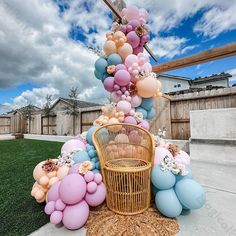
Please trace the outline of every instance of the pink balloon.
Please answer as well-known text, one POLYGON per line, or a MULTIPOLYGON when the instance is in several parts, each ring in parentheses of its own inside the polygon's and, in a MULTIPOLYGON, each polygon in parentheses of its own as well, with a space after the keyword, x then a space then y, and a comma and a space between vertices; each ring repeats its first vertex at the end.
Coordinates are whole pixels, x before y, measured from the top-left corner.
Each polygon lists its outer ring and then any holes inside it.
POLYGON ((154 165, 159 164, 157 165, 161 164, 161 163, 163 160, 165 156, 167 156, 173 159, 173 156, 166 148, 162 147, 156 147, 155 150, 155 152, 154 165))
POLYGON ((139 20, 135 19, 131 20, 128 22, 128 25, 131 25, 133 30, 135 30, 139 25, 140 27, 140 23, 139 20))
POLYGON ((143 46, 139 45, 141 46, 139 46, 133 49, 133 54, 138 55, 140 53, 142 53, 144 49, 143 46))
POLYGON ((97 184, 100 184, 102 181, 102 175, 99 173, 95 173, 94 180, 97 184))
POLYGON ((131 67, 133 63, 138 63, 138 57, 136 55, 130 54, 132 55, 127 56, 125 60, 125 64, 127 67, 131 67))
POLYGON ((126 66, 123 64, 118 64, 117 66, 116 64, 115 72, 119 71, 120 70, 127 70, 126 66))
POLYGON ((89 207, 87 203, 83 200, 78 203, 74 205, 70 206, 66 206, 66 207, 63 213, 63 217, 62 221, 64 225, 67 229, 74 230, 81 228, 86 222, 88 218, 89 214, 89 207))
POLYGON ((118 102, 117 105, 117 111, 125 112, 124 113, 124 114, 128 114, 129 113, 131 109, 131 105, 128 101, 122 100, 118 102))
POLYGON ((61 182, 62 181, 57 181, 59 182, 54 183, 50 188, 47 195, 47 202, 53 201, 56 202, 59 198, 59 189, 61 182))
POLYGON ((136 107, 140 106, 142 102, 142 98, 140 96, 136 95, 132 97, 131 100, 131 105, 132 107, 136 107))
POLYGON ((125 70, 120 70, 116 72, 114 77, 115 83, 116 83, 121 86, 127 86, 130 82, 131 78, 129 73, 125 70))
POLYGON ((83 177, 79 174, 73 174, 66 176, 61 182, 59 189, 59 193, 60 197, 64 203, 69 204, 75 204, 82 200, 86 193, 86 183, 83 177))
POLYGON ((107 77, 104 81, 104 87, 108 92, 112 92, 114 89, 114 77, 107 77))
POLYGON ((150 127, 148 121, 144 120, 138 125, 145 129, 149 130, 150 127))
POLYGON ((138 47, 140 43, 140 39, 138 35, 137 35, 135 31, 132 31, 128 33, 126 37, 127 37, 127 42, 133 47, 131 48, 135 48, 138 47))
POLYGON ((125 116, 124 123, 125 123, 137 125, 137 123, 136 119, 132 116, 127 116, 126 118, 125 116))
POLYGON ((86 149, 86 148, 85 144, 81 141, 77 139, 71 139, 64 143, 61 149, 61 152, 64 152, 69 153, 81 150, 81 149, 85 151, 86 149))
POLYGON ((50 222, 53 224, 58 224, 62 221, 63 215, 61 211, 55 211, 51 214, 50 218, 50 222))
POLYGON ((142 16, 147 22, 148 17, 148 13, 146 9, 142 8, 140 9, 139 10, 139 15, 143 15, 142 16))
POLYGON ((51 215, 55 210, 55 202, 53 201, 51 201, 47 203, 44 209, 44 211, 47 215, 51 215))
POLYGON ((179 164, 189 165, 190 163, 190 157, 185 151, 181 150, 180 150, 179 154, 174 157, 175 162, 177 162, 179 164))
POLYGON ((94 180, 94 173, 92 171, 88 171, 84 176, 85 181, 88 183, 94 180))
POLYGON ((96 192, 97 188, 98 185, 96 185, 98 184, 93 181, 92 181, 88 183, 87 186, 87 192, 91 194, 95 192, 96 192))
POLYGON ((99 205, 105 200, 106 194, 106 188, 104 184, 102 182, 99 186, 98 184, 97 191, 95 193, 91 194, 87 193, 85 197, 85 200, 88 204, 89 205, 94 207, 99 205))
POLYGON ((66 205, 64 202, 63 203, 61 199, 58 199, 55 204, 55 206, 56 210, 61 211, 65 209, 66 205))
POLYGON ((150 63, 148 62, 145 63, 145 64, 141 66, 141 69, 147 71, 147 72, 151 72, 152 71, 152 67, 150 63))
POLYGON ((80 168, 81 163, 78 163, 74 165, 69 169, 68 175, 75 174, 77 174, 79 170, 79 166, 80 168))
POLYGON ((130 6, 128 7, 127 8, 127 9, 125 13, 125 18, 129 21, 133 19, 138 19, 139 17, 139 9, 135 6, 130 6))
POLYGON ((110 96, 111 100, 111 101, 116 103, 120 101, 121 97, 122 96, 118 95, 115 91, 113 92, 112 92, 110 96))
POLYGON ((136 109, 132 108, 129 113, 129 115, 134 116, 135 114, 135 110, 136 109))

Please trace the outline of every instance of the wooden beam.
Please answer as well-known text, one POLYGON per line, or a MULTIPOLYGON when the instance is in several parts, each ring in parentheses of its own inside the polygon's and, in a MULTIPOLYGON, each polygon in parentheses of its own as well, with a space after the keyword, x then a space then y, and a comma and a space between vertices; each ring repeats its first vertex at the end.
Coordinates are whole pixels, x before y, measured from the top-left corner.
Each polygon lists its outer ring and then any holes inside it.
MULTIPOLYGON (((104 2, 117 17, 120 21, 121 23, 122 17, 119 11, 110 0, 103 0, 104 2)), ((156 62, 157 62, 157 58, 156 57, 147 45, 146 43, 143 47, 145 48, 145 49, 156 62)))
POLYGON ((185 67, 203 63, 210 61, 217 60, 223 58, 232 56, 236 55, 236 43, 232 43, 232 44, 227 45, 217 48, 195 54, 192 55, 187 57, 175 60, 165 63, 159 65, 153 66, 153 72, 159 73, 177 69, 185 67))

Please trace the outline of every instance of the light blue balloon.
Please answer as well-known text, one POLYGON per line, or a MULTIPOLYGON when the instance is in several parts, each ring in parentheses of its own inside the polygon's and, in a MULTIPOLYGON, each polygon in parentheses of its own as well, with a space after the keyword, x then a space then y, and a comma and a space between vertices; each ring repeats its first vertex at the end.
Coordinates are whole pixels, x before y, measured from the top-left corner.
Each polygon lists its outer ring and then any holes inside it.
POLYGON ((156 112, 154 108, 151 108, 151 109, 147 111, 147 119, 152 119, 156 116, 156 112))
POLYGON ((106 69, 108 65, 107 60, 101 57, 97 59, 95 63, 95 70, 101 74, 104 74, 106 71, 106 69))
POLYGON ((111 54, 110 57, 109 55, 107 61, 108 65, 115 65, 122 64, 122 59, 119 54, 113 53, 115 54, 111 54))
POLYGON ((104 74, 99 73, 96 69, 94 72, 95 77, 99 80, 103 80, 103 78, 104 74))
POLYGON ((92 166, 92 170, 96 169, 96 163, 92 161, 91 160, 92 166))
POLYGON ((190 214, 191 212, 191 210, 189 209, 183 209, 181 213, 181 215, 185 216, 190 214))
POLYGON ((153 106, 153 99, 151 98, 142 98, 142 102, 140 106, 146 110, 150 110, 153 106))
POLYGON ((184 179, 177 182, 175 187, 175 191, 179 200, 186 208, 191 209, 198 209, 202 207, 205 204, 206 198, 205 192, 201 185, 199 184, 195 181, 191 179, 184 179))
POLYGON ((107 77, 112 76, 110 74, 106 73, 103 74, 102 82, 104 82, 104 81, 107 77))
POLYGON ((160 166, 159 165, 155 165, 152 170, 151 175, 151 181, 153 185, 157 188, 161 190, 164 190, 172 188, 175 185, 176 181, 175 175, 170 171, 162 171, 160 166))
POLYGON ((158 191, 158 190, 152 183, 151 185, 151 191, 154 196, 156 196, 156 194, 158 191))
POLYGON ((96 169, 92 170, 93 173, 101 173, 100 170, 96 169))
POLYGON ((100 169, 100 162, 96 162, 95 167, 96 165, 96 169, 100 169))
POLYGON ((182 207, 172 187, 171 189, 158 191, 155 198, 155 202, 158 209, 161 213, 167 217, 176 217, 180 215, 182 211, 182 207))
POLYGON ((192 174, 192 170, 191 172, 190 168, 186 167, 186 169, 189 173, 188 174, 184 176, 178 175, 176 175, 176 180, 177 182, 184 179, 192 179, 193 178, 192 174))
POLYGON ((147 112, 144 108, 140 107, 137 107, 135 110, 135 111, 143 114, 143 118, 146 119, 147 117, 147 112))
POLYGON ((95 149, 93 145, 88 144, 86 147, 87 152, 90 150, 94 150, 95 149))
POLYGON ((88 143, 92 145, 94 145, 93 142, 92 137, 93 133, 97 130, 96 129, 100 128, 97 126, 92 126, 92 128, 91 126, 87 132, 86 138, 88 143))
POLYGON ((94 157, 97 155, 96 151, 93 149, 89 150, 88 153, 89 157, 93 158, 94 157))
POLYGON ((73 154, 73 159, 76 164, 79 163, 81 163, 85 161, 90 161, 90 157, 88 155, 86 151, 79 151, 73 154))

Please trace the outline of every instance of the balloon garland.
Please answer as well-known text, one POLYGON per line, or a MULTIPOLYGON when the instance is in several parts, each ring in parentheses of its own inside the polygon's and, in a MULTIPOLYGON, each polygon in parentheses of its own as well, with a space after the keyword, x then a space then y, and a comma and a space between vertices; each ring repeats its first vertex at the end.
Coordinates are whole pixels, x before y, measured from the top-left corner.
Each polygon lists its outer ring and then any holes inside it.
MULTIPOLYGON (((50 222, 54 224, 63 223, 66 228, 73 230, 81 228, 87 221, 89 214, 89 206, 99 206, 106 198, 106 189, 100 173, 100 165, 96 150, 93 143, 92 135, 99 126, 123 122, 141 126, 149 131, 149 120, 155 117, 154 100, 162 95, 160 91, 161 85, 154 74, 148 56, 143 53, 143 45, 150 40, 147 24, 148 14, 145 9, 139 9, 133 5, 122 10, 121 14, 123 18, 121 24, 114 23, 110 32, 106 33, 106 41, 103 47, 104 54, 96 60, 94 75, 103 83, 105 90, 109 91, 112 103, 102 107, 102 115, 94 121, 94 125, 87 131, 64 143, 61 149, 61 155, 56 159, 51 159, 38 163, 33 172, 35 182, 32 188, 31 195, 40 203, 46 201, 45 213, 50 215, 50 222)), ((202 207, 205 202, 205 192, 199 184, 192 179, 192 174, 189 166, 190 158, 188 154, 179 149, 177 145, 165 144, 163 137, 165 132, 161 131, 154 137, 156 145, 154 165, 151 175, 152 190, 158 210, 167 217, 175 217, 186 211, 202 207)), ((124 134, 118 134, 115 139, 116 143, 125 138, 135 141, 140 142, 138 134, 131 132, 128 137, 124 134)), ((125 155, 131 150, 123 150, 125 155)), ((113 152, 115 150, 107 150, 113 152)))
POLYGON ((103 115, 94 121, 94 125, 102 125, 123 122, 138 125, 146 129, 149 129, 149 124, 146 119, 150 120, 155 117, 156 113, 153 107, 153 99, 161 96, 160 87, 161 89, 161 84, 157 79, 155 73, 152 73, 152 67, 148 56, 143 53, 143 47, 150 39, 147 23, 148 15, 147 11, 144 9, 139 9, 135 6, 131 6, 123 9, 121 13, 123 19, 121 24, 114 23, 111 32, 106 33, 106 41, 103 47, 104 54, 99 57, 96 61, 94 74, 103 84, 105 89, 109 92, 112 103, 102 108, 103 115))

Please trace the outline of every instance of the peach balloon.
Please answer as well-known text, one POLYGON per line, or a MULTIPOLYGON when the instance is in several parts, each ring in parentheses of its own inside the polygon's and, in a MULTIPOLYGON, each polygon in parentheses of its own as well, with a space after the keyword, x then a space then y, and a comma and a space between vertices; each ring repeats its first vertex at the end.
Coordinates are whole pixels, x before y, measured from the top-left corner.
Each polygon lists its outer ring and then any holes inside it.
MULTIPOLYGON (((108 127, 109 131, 114 132, 114 133, 119 132, 122 127, 123 126, 117 125, 116 125, 112 127, 108 127)), ((119 123, 118 119, 116 118, 111 118, 108 123, 109 124, 115 124, 119 123)))
POLYGON ((115 42, 111 40, 107 40, 104 45, 103 48, 104 51, 107 56, 108 56, 114 53, 117 53, 117 48, 115 42))
POLYGON ((157 93, 158 87, 157 79, 155 77, 149 76, 140 80, 136 83, 136 87, 138 92, 138 95, 144 98, 148 98, 152 97, 157 93))
POLYGON ((124 44, 127 40, 126 36, 125 35, 122 31, 119 31, 115 32, 115 33, 113 37, 113 40, 116 44, 118 46, 123 46, 124 44))
POLYGON ((59 181, 59 178, 57 177, 52 177, 49 181, 49 186, 51 186, 58 181, 59 181))
POLYGON ((48 185, 49 181, 49 178, 47 176, 43 176, 39 179, 38 183, 39 181, 39 184, 44 186, 48 185))
POLYGON ((33 172, 33 177, 35 180, 40 179, 41 176, 45 175, 45 172, 42 168, 43 163, 44 165, 44 161, 43 161, 38 164, 37 165, 34 169, 33 172))
POLYGON ((125 43, 124 45, 118 48, 118 53, 121 57, 124 62, 127 56, 132 54, 133 53, 133 49, 131 45, 129 43, 125 43))
POLYGON ((67 166, 61 166, 58 170, 57 172, 57 176, 59 180, 63 179, 68 173, 70 168, 67 166))
POLYGON ((52 171, 52 172, 47 173, 47 176, 50 178, 54 177, 58 174, 57 173, 56 171, 52 171))

